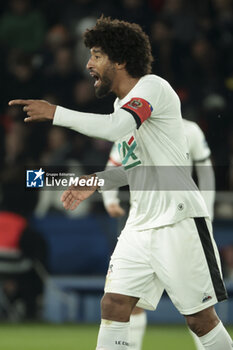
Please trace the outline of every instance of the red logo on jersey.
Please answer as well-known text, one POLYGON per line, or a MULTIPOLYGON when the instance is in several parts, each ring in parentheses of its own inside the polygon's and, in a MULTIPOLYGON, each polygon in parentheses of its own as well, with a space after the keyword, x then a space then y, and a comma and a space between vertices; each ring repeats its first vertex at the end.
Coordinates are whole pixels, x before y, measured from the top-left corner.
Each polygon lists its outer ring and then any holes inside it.
POLYGON ((134 107, 132 108, 136 109, 140 107, 142 107, 142 104, 140 100, 136 100, 134 99, 130 101, 129 106, 134 107))

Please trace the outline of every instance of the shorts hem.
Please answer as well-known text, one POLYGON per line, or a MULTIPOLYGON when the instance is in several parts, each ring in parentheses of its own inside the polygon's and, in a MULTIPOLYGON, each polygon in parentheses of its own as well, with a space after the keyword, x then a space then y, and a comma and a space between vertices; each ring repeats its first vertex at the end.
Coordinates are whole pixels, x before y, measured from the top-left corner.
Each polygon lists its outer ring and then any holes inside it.
POLYGON ((105 288, 104 292, 107 293, 113 293, 125 295, 134 297, 139 298, 139 299, 136 305, 140 303, 139 307, 140 307, 147 310, 154 311, 156 308, 156 306, 154 305, 146 298, 139 292, 138 293, 134 291, 134 292, 126 290, 123 290, 115 288, 105 288))
POLYGON ((186 316, 199 312, 208 308, 209 307, 214 305, 218 303, 218 300, 216 299, 208 303, 202 304, 198 306, 188 310, 180 310, 178 309, 181 314, 185 316, 186 316))

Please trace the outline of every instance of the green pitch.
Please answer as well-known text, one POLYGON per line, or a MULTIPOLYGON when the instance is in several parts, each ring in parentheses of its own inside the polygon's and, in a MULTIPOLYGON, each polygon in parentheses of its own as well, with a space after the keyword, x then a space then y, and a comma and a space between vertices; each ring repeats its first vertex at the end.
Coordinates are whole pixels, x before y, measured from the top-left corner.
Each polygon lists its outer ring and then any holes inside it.
MULTIPOLYGON (((24 324, 20 325, 10 324, 0 324, 0 349, 3 350, 94 350, 96 345, 96 340, 98 329, 98 325, 57 325, 35 324, 24 324)), ((143 350, 152 350, 157 349, 170 350, 195 350, 192 340, 186 328, 181 326, 148 326, 144 340, 143 350)), ((229 331, 233 337, 233 327, 228 327, 229 331)))

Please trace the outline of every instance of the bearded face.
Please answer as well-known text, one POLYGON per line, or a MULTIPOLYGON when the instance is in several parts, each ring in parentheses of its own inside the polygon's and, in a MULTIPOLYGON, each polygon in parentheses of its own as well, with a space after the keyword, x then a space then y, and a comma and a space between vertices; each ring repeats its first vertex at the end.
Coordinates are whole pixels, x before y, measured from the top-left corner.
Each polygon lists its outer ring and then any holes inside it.
POLYGON ((89 71, 94 80, 94 85, 96 97, 101 98, 107 95, 112 91, 112 87, 114 78, 116 71, 114 64, 109 60, 108 56, 101 51, 101 49, 97 48, 92 48, 91 51, 91 57, 89 61, 88 60, 87 68, 89 71))

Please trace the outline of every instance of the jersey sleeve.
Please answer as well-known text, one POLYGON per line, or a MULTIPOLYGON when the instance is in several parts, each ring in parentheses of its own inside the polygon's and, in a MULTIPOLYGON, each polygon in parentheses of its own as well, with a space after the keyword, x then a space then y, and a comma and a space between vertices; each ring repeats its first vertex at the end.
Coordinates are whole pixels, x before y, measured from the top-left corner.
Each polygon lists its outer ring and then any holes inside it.
POLYGON ((111 190, 117 188, 127 185, 128 185, 128 180, 126 172, 122 166, 118 166, 120 167, 112 167, 111 169, 105 170, 101 172, 97 172, 96 175, 99 179, 103 179, 104 181, 104 185, 100 187, 100 192, 105 191, 111 190))
POLYGON ((111 141, 115 141, 123 137, 129 133, 136 129, 136 123, 134 119, 130 114, 123 109, 120 108, 119 110, 111 114, 99 114, 87 113, 71 110, 57 105, 56 109, 53 122, 54 125, 62 126, 79 132, 85 135, 92 137, 100 138, 111 141))
POLYGON ((147 101, 144 99, 140 97, 133 97, 135 98, 131 98, 131 100, 122 106, 122 110, 123 109, 129 112, 133 117, 134 118, 137 125, 137 128, 139 128, 142 123, 150 117, 153 110, 153 108, 151 104, 147 101))
POLYGON ((208 145, 203 132, 197 124, 193 124, 192 128, 190 128, 188 133, 187 134, 189 146, 190 149, 189 149, 192 160, 195 163, 202 162, 209 158, 211 154, 211 152, 208 145))

